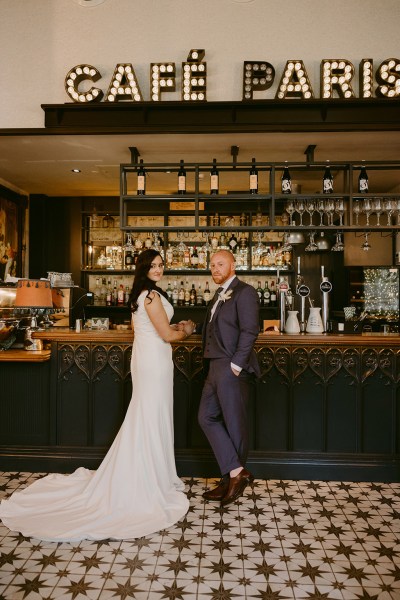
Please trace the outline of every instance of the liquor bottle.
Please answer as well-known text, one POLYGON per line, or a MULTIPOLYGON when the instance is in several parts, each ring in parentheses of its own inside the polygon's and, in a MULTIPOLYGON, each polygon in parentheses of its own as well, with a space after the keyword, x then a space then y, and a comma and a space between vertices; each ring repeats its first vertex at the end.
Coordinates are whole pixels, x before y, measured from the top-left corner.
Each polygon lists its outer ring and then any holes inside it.
POLYGON ((258 282, 258 286, 256 289, 256 291, 258 295, 259 304, 262 306, 263 304, 263 290, 261 286, 261 282, 259 280, 258 282))
POLYGON ((263 300, 264 306, 270 306, 271 300, 271 294, 268 285, 268 281, 265 281, 265 286, 263 292, 263 300))
POLYGON ((180 162, 180 167, 178 173, 178 194, 185 194, 186 192, 186 171, 184 168, 184 162, 182 159, 180 162))
POLYGON ((249 188, 250 194, 257 194, 258 192, 258 171, 256 167, 256 159, 252 157, 252 165, 249 174, 249 188))
POLYGON ((173 292, 170 281, 168 283, 166 291, 168 298, 168 299, 172 304, 173 302, 173 292))
POLYGON ((166 251, 166 268, 171 269, 173 265, 173 249, 171 245, 172 244, 169 244, 166 251))
POLYGON ((191 291, 189 283, 189 282, 186 278, 184 293, 184 304, 185 306, 189 306, 190 304, 190 299, 191 291))
POLYGON ((178 304, 179 294, 177 284, 177 280, 174 280, 172 294, 172 304, 175 306, 179 305, 178 304))
POLYGON ((127 307, 129 304, 130 290, 128 285, 125 286, 124 303, 127 307))
POLYGON ((104 278, 102 278, 102 283, 100 293, 100 301, 101 305, 106 305, 107 290, 106 279, 104 278))
POLYGON ((178 293, 178 306, 184 306, 185 302, 185 291, 183 283, 183 281, 181 281, 181 286, 178 293))
POLYGON ((112 306, 113 292, 113 290, 111 284, 111 279, 108 279, 107 285, 106 304, 108 306, 112 306))
POLYGON ((284 194, 291 194, 292 190, 292 183, 290 173, 287 165, 287 161, 285 161, 285 164, 281 179, 281 192, 284 194))
POLYGON ((194 282, 193 284, 192 282, 192 287, 190 291, 190 306, 195 306, 197 302, 197 295, 194 282))
POLYGON ((112 293, 112 305, 115 306, 117 305, 118 299, 118 294, 117 281, 118 280, 114 279, 112 293))
POLYGON ((271 281, 270 296, 270 306, 272 307, 276 307, 277 305, 277 298, 275 286, 275 282, 273 281, 271 281))
POLYGON ((200 247, 198 251, 198 268, 201 269, 206 269, 207 263, 207 254, 203 247, 200 247))
POLYGON ((210 194, 218 194, 219 192, 219 172, 217 168, 216 160, 214 157, 213 162, 213 164, 210 173, 210 194))
POLYGON ((323 192, 324 194, 328 194, 333 193, 333 177, 331 173, 329 162, 328 160, 327 162, 323 177, 323 192))
POLYGON ((358 180, 358 192, 361 193, 368 193, 369 187, 368 181, 368 177, 365 166, 366 165, 362 164, 358 180))
POLYGON ((199 284, 197 293, 197 297, 196 304, 199 306, 203 305, 203 294, 201 286, 201 284, 199 284))
POLYGON ((94 290, 94 304, 96 305, 100 305, 101 303, 101 294, 100 279, 98 278, 96 278, 96 284, 94 290))
POLYGON ((146 181, 146 173, 143 165, 143 161, 141 158, 139 167, 137 173, 137 195, 145 195, 146 181))
POLYGON ((197 269, 199 266, 199 258, 196 246, 193 248, 193 252, 190 259, 191 265, 192 268, 197 269))
POLYGON ((117 305, 119 306, 123 306, 124 304, 125 295, 123 286, 121 283, 117 292, 117 305))
POLYGON ((235 253, 238 242, 236 237, 234 233, 232 232, 231 236, 228 243, 230 249, 232 253, 235 253))
POLYGON ((132 269, 132 268, 134 264, 134 258, 131 250, 127 250, 125 254, 125 258, 124 262, 125 264, 125 268, 129 270, 132 269))
POLYGON ((190 252, 189 247, 185 246, 185 249, 183 255, 183 268, 185 269, 189 269, 190 267, 190 252))
POLYGON ((204 301, 207 306, 210 301, 211 297, 211 293, 209 287, 208 281, 206 281, 205 288, 203 296, 204 301))

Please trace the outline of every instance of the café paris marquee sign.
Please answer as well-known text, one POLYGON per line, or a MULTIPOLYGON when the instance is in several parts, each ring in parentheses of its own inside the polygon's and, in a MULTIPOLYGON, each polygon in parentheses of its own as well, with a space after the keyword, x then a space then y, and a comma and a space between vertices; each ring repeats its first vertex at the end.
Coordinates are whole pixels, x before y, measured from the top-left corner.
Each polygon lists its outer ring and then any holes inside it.
MULTIPOLYGON (((105 95, 100 88, 92 87, 87 91, 79 91, 79 84, 85 80, 98 81, 102 76, 95 66, 84 64, 77 65, 69 71, 65 79, 65 88, 68 95, 74 102, 82 103, 99 102, 104 97, 105 102, 116 102, 120 100, 135 102, 144 102, 138 79, 131 63, 117 64, 105 95)), ((374 80, 376 84, 375 95, 379 97, 396 98, 400 96, 400 60, 391 57, 380 63, 374 75, 373 59, 364 59, 359 64, 359 97, 364 99, 373 98, 374 80)), ((323 59, 320 65, 320 98, 325 99, 332 99, 335 93, 340 98, 348 99, 357 97, 353 88, 355 68, 351 62, 345 59, 323 59)), ((181 100, 185 102, 207 102, 207 63, 203 61, 206 50, 192 49, 189 53, 187 61, 182 63, 181 100)), ((307 100, 315 98, 313 90, 303 60, 287 60, 281 76, 275 97, 278 100, 294 99, 307 100)), ((251 101, 255 92, 265 91, 273 85, 275 78, 275 68, 267 61, 245 61, 243 68, 243 79, 242 100, 251 101)), ((176 91, 176 67, 174 62, 150 63, 150 101, 162 101, 164 93, 176 91)))

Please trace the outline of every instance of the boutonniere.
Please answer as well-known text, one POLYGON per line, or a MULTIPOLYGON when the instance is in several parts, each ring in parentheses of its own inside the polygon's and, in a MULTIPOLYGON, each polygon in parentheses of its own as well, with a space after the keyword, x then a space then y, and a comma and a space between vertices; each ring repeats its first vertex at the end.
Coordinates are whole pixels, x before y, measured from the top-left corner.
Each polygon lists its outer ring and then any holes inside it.
POLYGON ((219 298, 224 302, 230 299, 232 295, 233 291, 234 290, 229 290, 225 292, 220 292, 219 294, 219 298))

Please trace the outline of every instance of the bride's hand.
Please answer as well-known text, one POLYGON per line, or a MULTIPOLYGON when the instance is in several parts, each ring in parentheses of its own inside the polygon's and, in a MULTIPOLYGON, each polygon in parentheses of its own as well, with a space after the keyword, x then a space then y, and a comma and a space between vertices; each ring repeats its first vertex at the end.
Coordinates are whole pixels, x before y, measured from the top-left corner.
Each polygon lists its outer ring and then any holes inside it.
POLYGON ((195 329, 195 324, 193 321, 189 320, 183 323, 183 329, 187 336, 188 336, 192 335, 195 329))

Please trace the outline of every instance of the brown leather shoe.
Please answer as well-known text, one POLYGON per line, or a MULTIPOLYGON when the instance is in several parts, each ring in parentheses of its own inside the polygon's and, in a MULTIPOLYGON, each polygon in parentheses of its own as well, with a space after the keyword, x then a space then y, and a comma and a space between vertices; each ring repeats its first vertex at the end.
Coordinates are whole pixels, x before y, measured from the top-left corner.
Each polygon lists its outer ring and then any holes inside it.
POLYGON ((230 481, 229 475, 228 477, 222 477, 218 485, 214 488, 203 493, 203 498, 207 500, 214 501, 221 501, 227 493, 229 487, 230 481))
POLYGON ((242 495, 245 489, 254 479, 254 475, 245 469, 243 469, 236 477, 230 478, 228 490, 227 490, 226 494, 221 501, 221 504, 224 506, 228 504, 233 502, 242 495))

